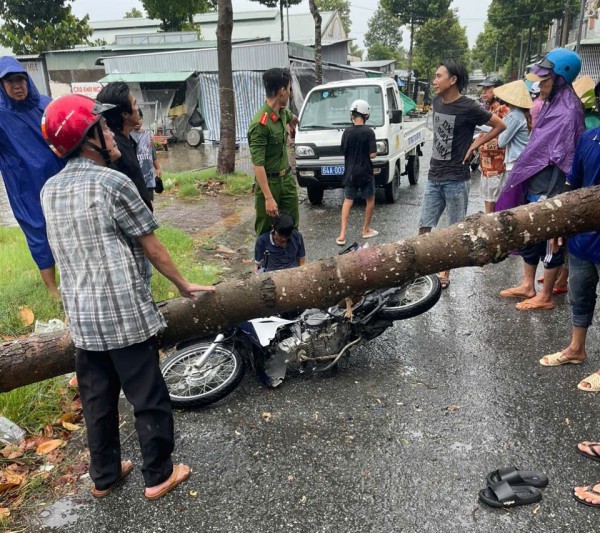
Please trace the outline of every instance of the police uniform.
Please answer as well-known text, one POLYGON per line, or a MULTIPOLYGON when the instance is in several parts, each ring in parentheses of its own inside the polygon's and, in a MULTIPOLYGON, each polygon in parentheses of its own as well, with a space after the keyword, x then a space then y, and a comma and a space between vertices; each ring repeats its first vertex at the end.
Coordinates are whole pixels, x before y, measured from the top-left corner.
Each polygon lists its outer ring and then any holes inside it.
MULTIPOLYGON (((291 111, 287 109, 282 109, 278 112, 273 111, 266 102, 263 106, 257 111, 249 127, 248 134, 248 139, 252 163, 256 166, 262 166, 265 170, 270 191, 278 206, 279 211, 287 211, 293 218, 297 229, 299 218, 298 195, 298 187, 289 165, 287 149, 287 142, 288 132, 286 126, 294 119, 291 111)), ((265 198, 261 188, 256 183, 255 188, 255 200, 256 216, 255 229, 257 236, 271 230, 272 224, 270 219, 266 212, 265 198)))

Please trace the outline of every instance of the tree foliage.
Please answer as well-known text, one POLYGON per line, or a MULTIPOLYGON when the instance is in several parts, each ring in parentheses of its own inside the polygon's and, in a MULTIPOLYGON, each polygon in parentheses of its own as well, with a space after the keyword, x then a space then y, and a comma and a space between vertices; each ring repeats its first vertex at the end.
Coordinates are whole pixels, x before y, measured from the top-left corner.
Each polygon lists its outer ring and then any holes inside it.
POLYGON ((12 49, 15 54, 37 54, 45 51, 72 48, 76 45, 85 43, 88 37, 92 34, 92 29, 88 24, 89 16, 79 19, 72 14, 70 5, 66 5, 69 0, 1 0, 0 5, 0 17, 5 21, 0 28, 0 44, 12 49))
POLYGON ((448 9, 443 18, 428 19, 422 26, 416 35, 414 57, 414 68, 419 71, 419 77, 425 77, 430 80, 443 58, 452 58, 462 62, 468 69, 470 61, 470 55, 467 36, 465 27, 461 26, 456 11, 448 9))
POLYGON ((393 50, 399 47, 402 41, 402 34, 401 29, 402 23, 399 16, 380 6, 378 8, 368 22, 368 29, 364 37, 365 46, 368 48, 375 44, 383 45, 393 50))
POLYGON ((193 15, 200 13, 204 13, 208 11, 214 6, 214 2, 207 0, 142 0, 142 3, 147 13, 149 18, 161 20, 161 29, 164 31, 180 31, 193 28, 193 15))
POLYGON ((444 15, 448 10, 452 0, 381 0, 381 6, 390 12, 397 15, 400 20, 401 24, 410 25, 411 23, 418 27, 423 25, 424 23, 433 18, 444 18, 444 15))
POLYGON ((124 18, 128 19, 129 18, 143 18, 143 12, 138 9, 134 7, 131 10, 125 13, 124 18))

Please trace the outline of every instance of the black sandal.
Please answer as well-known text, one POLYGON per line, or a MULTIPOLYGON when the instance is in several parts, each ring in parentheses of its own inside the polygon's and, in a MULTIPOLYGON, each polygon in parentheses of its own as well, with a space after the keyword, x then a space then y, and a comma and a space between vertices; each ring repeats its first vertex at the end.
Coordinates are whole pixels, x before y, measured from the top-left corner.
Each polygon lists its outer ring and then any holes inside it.
POLYGON ((487 475, 487 484, 490 486, 499 482, 505 481, 511 485, 523 485, 541 488, 547 486, 549 481, 546 475, 538 471, 522 470, 512 467, 508 467, 493 471, 487 475))
POLYGON ((505 480, 490 486, 484 489, 479 492, 479 500, 484 503, 492 507, 499 508, 507 508, 536 503, 542 500, 542 493, 538 488, 522 485, 511 486, 505 480))

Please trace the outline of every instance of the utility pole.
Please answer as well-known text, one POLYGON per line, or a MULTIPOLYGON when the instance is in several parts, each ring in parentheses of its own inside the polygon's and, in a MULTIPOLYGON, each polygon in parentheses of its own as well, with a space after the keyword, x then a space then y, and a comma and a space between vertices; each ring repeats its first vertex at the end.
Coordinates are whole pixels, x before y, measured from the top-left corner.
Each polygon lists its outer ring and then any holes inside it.
POLYGON ((498 49, 498 45, 499 43, 497 39, 496 46, 495 56, 494 65, 494 72, 497 72, 497 65, 498 49))
POLYGON ((575 52, 580 55, 580 48, 582 33, 583 20, 586 0, 581 0, 580 5, 580 12, 577 31, 577 38, 576 43, 575 52))
MULTIPOLYGON (((568 42, 569 31, 570 21, 570 5, 569 0, 566 0, 565 5, 565 9, 564 13, 562 30, 561 41, 561 47, 564 47, 568 42)), ((582 0, 583 2, 586 0, 582 0)))

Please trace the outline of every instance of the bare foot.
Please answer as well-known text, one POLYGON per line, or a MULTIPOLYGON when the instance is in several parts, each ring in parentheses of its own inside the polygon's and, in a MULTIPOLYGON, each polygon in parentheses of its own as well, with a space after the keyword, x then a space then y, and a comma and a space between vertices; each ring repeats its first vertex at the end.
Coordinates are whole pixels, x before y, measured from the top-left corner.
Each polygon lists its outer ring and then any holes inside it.
POLYGON ((173 465, 173 471, 171 475, 167 480, 160 484, 155 486, 146 488, 145 491, 145 497, 148 499, 156 499, 161 497, 173 489, 189 477, 191 471, 189 466, 182 464, 173 465))
POLYGON ((536 296, 536 292, 533 288, 521 285, 510 288, 503 290, 499 293, 501 297, 508 298, 522 298, 527 299, 532 298, 536 296))
POLYGON ((600 483, 593 485, 576 487, 573 489, 573 493, 576 498, 583 503, 586 503, 593 506, 600 506, 600 483))
POLYGON ((521 302, 517 303, 515 307, 519 310, 552 310, 555 306, 554 302, 550 299, 544 298, 541 294, 525 300, 521 302))

